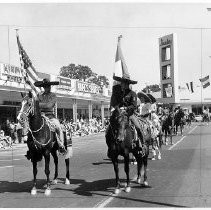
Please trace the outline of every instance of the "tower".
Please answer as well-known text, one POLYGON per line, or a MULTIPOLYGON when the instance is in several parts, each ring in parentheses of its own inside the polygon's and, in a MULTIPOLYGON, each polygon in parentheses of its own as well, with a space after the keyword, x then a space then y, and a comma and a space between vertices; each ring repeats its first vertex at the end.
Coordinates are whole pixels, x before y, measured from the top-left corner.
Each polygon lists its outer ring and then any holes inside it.
POLYGON ((159 51, 160 69, 160 73, 161 93, 161 98, 163 103, 173 104, 179 102, 178 89, 178 67, 177 46, 177 37, 175 33, 173 34, 167 35, 160 38, 159 39, 159 51))

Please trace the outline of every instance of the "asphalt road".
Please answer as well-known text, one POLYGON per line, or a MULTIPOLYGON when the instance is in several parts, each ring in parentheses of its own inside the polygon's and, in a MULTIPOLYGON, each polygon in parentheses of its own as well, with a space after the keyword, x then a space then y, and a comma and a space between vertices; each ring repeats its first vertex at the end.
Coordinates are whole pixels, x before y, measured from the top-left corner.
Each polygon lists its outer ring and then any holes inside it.
MULTIPOLYGON (((190 128, 186 128, 183 136, 177 136, 173 137, 174 146, 163 146, 162 153, 162 159, 153 161, 149 159, 148 174, 149 188, 144 188, 135 182, 136 174, 136 166, 131 164, 130 168, 131 184, 132 189, 130 193, 127 193, 123 190, 118 194, 114 196, 113 192, 115 184, 115 178, 112 164, 106 155, 107 149, 103 133, 90 136, 73 139, 73 156, 70 162, 70 185, 64 185, 65 169, 64 158, 60 155, 59 164, 59 183, 56 185, 52 185, 52 194, 48 197, 45 196, 43 187, 45 183, 44 165, 41 161, 38 168, 38 193, 35 197, 30 194, 33 176, 31 162, 24 157, 26 150, 26 145, 15 145, 12 150, 0 151, 0 208, 30 208, 34 207, 39 208, 56 208, 63 207, 67 208, 82 207, 90 208, 95 207, 176 207, 211 207, 211 184, 210 180, 211 174, 211 140, 211 133, 210 126, 206 125, 194 124, 190 128)), ((125 175, 122 160, 119 165, 122 184, 124 184, 125 175)), ((54 168, 53 160, 51 163, 51 179, 53 178, 54 168)))

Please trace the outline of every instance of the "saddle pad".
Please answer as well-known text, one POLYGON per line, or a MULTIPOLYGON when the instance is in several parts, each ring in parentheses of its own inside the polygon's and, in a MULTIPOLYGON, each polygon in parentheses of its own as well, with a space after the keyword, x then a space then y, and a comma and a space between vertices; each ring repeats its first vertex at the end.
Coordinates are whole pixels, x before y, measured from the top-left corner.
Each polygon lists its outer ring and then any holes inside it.
POLYGON ((148 139, 150 137, 154 139, 155 138, 156 138, 159 133, 159 131, 153 123, 149 120, 144 119, 140 118, 138 118, 140 126, 141 126, 143 134, 144 134, 145 139, 148 139))

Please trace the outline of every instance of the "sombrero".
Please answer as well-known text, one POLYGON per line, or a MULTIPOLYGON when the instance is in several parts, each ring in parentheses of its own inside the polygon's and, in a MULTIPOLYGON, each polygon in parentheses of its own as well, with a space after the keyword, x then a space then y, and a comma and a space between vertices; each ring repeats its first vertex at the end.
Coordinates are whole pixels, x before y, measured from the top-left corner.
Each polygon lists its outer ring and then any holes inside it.
POLYGON ((148 93, 147 95, 151 100, 153 104, 154 102, 155 104, 156 100, 152 95, 148 93))
POLYGON ((129 75, 124 76, 123 74, 123 77, 119 77, 114 75, 113 78, 115 80, 121 82, 123 82, 131 84, 137 84, 137 81, 131 80, 129 75))
POLYGON ((45 78, 41 81, 37 81, 33 84, 37 87, 45 87, 53 85, 59 85, 59 82, 57 81, 53 81, 49 82, 51 81, 47 78, 45 78))
POLYGON ((150 98, 149 99, 148 95, 141 91, 142 92, 138 92, 137 95, 137 96, 141 101, 142 103, 144 101, 146 103, 151 103, 152 102, 150 98))

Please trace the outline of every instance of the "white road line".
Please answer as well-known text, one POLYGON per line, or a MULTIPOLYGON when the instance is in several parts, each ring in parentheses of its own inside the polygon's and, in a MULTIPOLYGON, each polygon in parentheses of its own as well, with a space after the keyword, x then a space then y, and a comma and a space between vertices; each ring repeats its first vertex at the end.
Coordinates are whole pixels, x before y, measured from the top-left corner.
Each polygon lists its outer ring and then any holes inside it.
MULTIPOLYGON (((183 141, 185 137, 186 137, 188 136, 183 136, 180 140, 168 149, 169 150, 173 149, 174 147, 182 141, 183 141)), ((188 132, 189 135, 197 126, 196 125, 193 129, 188 132)))
MULTIPOLYGON (((103 200, 93 207, 96 208, 103 208, 115 198, 113 197, 115 197, 119 194, 110 193, 108 196, 110 197, 103 200)), ((121 193, 121 190, 120 191, 121 193)))
POLYGON ((1 157, 14 156, 21 156, 27 154, 25 153, 20 154, 16 154, 12 153, 14 154, 2 154, 0 155, 1 157))
MULTIPOLYGON (((98 204, 95 205, 94 208, 103 208, 108 204, 118 195, 119 195, 124 188, 120 188, 120 192, 117 194, 111 193, 107 196, 110 198, 106 198, 98 203, 98 204)), ((137 180, 137 175, 133 176, 135 177, 129 182, 133 182, 137 180)))
POLYGON ((0 168, 0 169, 5 168, 11 168, 15 166, 3 166, 1 167, 0 168))
POLYGON ((14 161, 19 160, 23 160, 21 159, 11 159, 9 160, 0 160, 1 161, 13 161, 16 160, 14 161))
POLYGON ((193 129, 188 132, 189 135, 197 126, 198 125, 196 125, 193 129))

